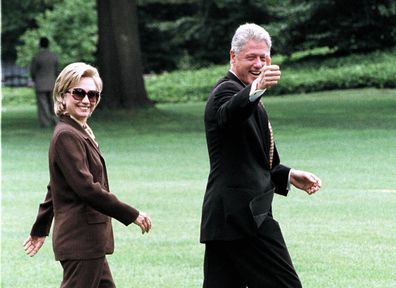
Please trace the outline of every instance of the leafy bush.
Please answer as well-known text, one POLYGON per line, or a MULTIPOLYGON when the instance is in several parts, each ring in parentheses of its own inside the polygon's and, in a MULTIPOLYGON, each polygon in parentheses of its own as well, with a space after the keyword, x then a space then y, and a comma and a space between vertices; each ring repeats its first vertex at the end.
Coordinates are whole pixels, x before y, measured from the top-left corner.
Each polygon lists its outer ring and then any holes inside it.
POLYGON ((74 1, 65 1, 55 4, 53 10, 46 10, 45 13, 39 14, 36 18, 38 29, 28 29, 20 38, 22 44, 16 47, 18 57, 17 64, 23 67, 27 67, 29 65, 33 55, 37 52, 39 38, 45 36, 50 40, 50 49, 59 56, 60 63, 59 67, 62 68, 71 62, 82 61, 91 63, 95 63, 95 55, 97 39, 97 27, 95 24, 97 19, 95 1, 76 0, 74 1))
MULTIPOLYGON (((279 95, 291 93, 304 93, 327 90, 370 87, 383 88, 396 88, 395 76, 396 72, 396 50, 389 50, 382 52, 375 52, 368 54, 361 54, 338 58, 327 58, 323 55, 319 58, 315 59, 307 57, 301 58, 295 56, 289 59, 279 56, 273 57, 272 63, 281 65, 282 76, 280 83, 269 91, 270 95, 279 95)), ((146 75, 145 84, 150 99, 160 103, 195 102, 205 101, 214 85, 229 69, 229 64, 213 66, 197 70, 180 70, 169 73, 146 75)), ((35 103, 34 90, 30 88, 21 88, 15 89, 3 88, 3 97, 2 102, 3 106, 35 103)))
POLYGON ((284 63, 282 71, 282 78, 279 84, 272 89, 272 93, 276 94, 297 93, 304 93, 316 91, 340 89, 346 89, 366 87, 385 88, 396 88, 396 83, 393 76, 396 75, 396 67, 392 64, 396 59, 395 50, 390 50, 386 52, 375 52, 368 54, 357 54, 345 57, 303 62, 299 61, 287 63, 284 63))
MULTIPOLYGON (((314 59, 307 57, 300 59, 288 60, 280 56, 274 57, 272 62, 281 66, 282 75, 281 80, 277 86, 271 88, 270 95, 278 95, 290 93, 303 93, 326 90, 359 88, 364 87, 389 88, 396 88, 396 83, 395 79, 396 71, 396 66, 392 63, 396 63, 396 51, 395 49, 382 52, 375 52, 368 54, 357 54, 349 56, 337 58, 329 58, 323 57, 314 59)), ((151 99, 158 102, 188 102, 205 101, 212 88, 220 77, 226 74, 229 68, 229 64, 225 65, 218 65, 194 71, 189 70, 146 76, 146 88, 151 99)))

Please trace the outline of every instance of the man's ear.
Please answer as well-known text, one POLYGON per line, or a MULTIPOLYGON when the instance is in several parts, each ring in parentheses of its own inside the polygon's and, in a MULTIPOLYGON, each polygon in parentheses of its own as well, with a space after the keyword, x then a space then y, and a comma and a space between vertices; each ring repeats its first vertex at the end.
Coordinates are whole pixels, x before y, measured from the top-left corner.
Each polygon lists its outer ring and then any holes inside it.
POLYGON ((230 50, 230 54, 229 52, 230 56, 230 63, 231 65, 234 64, 236 55, 234 51, 230 50))

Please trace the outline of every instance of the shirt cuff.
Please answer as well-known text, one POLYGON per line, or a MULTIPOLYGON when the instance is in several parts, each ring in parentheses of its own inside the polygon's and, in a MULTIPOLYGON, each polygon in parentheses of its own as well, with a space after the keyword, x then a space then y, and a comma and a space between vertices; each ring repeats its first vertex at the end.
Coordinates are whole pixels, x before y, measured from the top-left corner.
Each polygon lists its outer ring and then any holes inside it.
POLYGON ((257 79, 252 82, 250 91, 249 96, 249 101, 252 102, 256 101, 259 98, 263 95, 266 90, 267 89, 260 90, 256 90, 257 84, 257 79))
POLYGON ((292 169, 290 169, 288 176, 288 178, 286 190, 289 192, 291 187, 291 173, 292 169))

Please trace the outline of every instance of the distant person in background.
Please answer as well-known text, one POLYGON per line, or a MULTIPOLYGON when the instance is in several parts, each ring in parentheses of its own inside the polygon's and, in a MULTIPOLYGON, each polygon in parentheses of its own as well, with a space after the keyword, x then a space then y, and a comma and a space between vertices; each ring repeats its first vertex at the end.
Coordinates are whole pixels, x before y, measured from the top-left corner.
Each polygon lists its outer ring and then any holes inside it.
POLYGON ((49 40, 45 37, 41 37, 39 43, 40 50, 33 58, 30 67, 31 76, 35 84, 38 116, 40 126, 44 128, 49 127, 56 124, 56 118, 54 114, 54 108, 52 98, 52 92, 58 71, 58 59, 56 55, 49 50, 49 40))
POLYGON ((272 130, 266 110, 260 99, 266 95, 265 91, 278 83, 281 75, 279 66, 271 64, 270 50, 271 46, 271 38, 263 28, 254 24, 244 24, 237 29, 232 40, 230 52, 230 69, 226 75, 217 82, 208 99, 205 112, 205 129, 210 162, 210 172, 203 204, 201 228, 201 242, 205 244, 204 273, 204 288, 298 288, 302 286, 293 265, 279 225, 273 217, 271 207, 274 193, 286 196, 290 190, 291 185, 310 194, 317 192, 321 186, 321 180, 313 174, 305 171, 291 169, 281 164, 274 140, 272 130))

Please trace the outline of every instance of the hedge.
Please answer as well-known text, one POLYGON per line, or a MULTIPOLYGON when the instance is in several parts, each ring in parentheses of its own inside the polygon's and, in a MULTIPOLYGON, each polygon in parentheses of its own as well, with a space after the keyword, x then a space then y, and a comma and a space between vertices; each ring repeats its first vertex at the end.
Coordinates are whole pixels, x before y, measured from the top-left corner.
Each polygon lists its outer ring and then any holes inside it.
MULTIPOLYGON (((346 57, 330 58, 323 57, 314 59, 301 59, 287 60, 280 56, 272 58, 272 63, 281 65, 282 76, 278 85, 270 89, 271 95, 279 95, 293 93, 307 93, 316 91, 370 87, 379 88, 396 88, 396 49, 386 51, 355 55, 346 57)), ((145 75, 145 83, 149 98, 158 103, 196 102, 205 101, 214 84, 229 70, 229 64, 213 66, 195 70, 183 70, 157 75, 145 75)), ((2 88, 2 106, 26 104, 36 103, 33 88, 2 88)))
MULTIPOLYGON (((281 80, 277 86, 271 88, 270 95, 279 95, 291 93, 307 93, 317 91, 340 89, 347 89, 368 87, 385 88, 396 88, 396 49, 392 50, 334 58, 317 58, 314 60, 309 60, 299 59, 292 61, 278 57, 274 57, 272 63, 281 65, 282 76, 281 80)), ((159 75, 149 75, 145 77, 146 88, 151 99, 157 102, 164 103, 187 102, 205 101, 209 93, 216 82, 220 78, 228 71, 230 65, 219 65, 197 70, 176 71, 171 73, 166 73, 159 75)))

